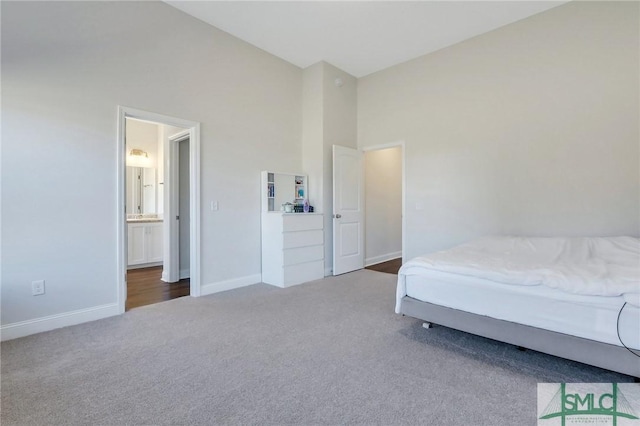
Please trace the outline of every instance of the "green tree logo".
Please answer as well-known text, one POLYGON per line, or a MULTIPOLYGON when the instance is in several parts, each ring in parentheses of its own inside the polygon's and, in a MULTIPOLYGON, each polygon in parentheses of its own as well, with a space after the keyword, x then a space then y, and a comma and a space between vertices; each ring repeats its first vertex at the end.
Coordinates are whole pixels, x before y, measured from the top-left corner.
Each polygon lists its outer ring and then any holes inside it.
POLYGON ((612 383, 612 388, 611 392, 592 392, 584 393, 578 392, 568 393, 566 389, 566 383, 561 383, 559 388, 550 401, 539 418, 543 420, 555 418, 561 418, 561 426, 565 426, 567 417, 574 416, 611 416, 612 424, 617 426, 617 418, 638 419, 638 417, 632 408, 631 405, 620 390, 617 383, 612 383))

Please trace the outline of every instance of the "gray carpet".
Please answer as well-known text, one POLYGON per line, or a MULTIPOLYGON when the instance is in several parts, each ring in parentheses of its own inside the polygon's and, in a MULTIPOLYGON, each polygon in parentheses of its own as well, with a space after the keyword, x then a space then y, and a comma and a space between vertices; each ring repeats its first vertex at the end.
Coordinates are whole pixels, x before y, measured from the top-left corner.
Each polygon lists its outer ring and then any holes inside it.
POLYGON ((441 327, 424 330, 420 321, 393 314, 396 276, 366 270, 285 289, 261 284, 199 298, 184 298, 132 310, 121 316, 1 343, 2 425, 55 424, 59 425, 226 424, 251 424, 514 425, 536 424, 536 382, 627 382, 630 377, 506 345, 441 327))

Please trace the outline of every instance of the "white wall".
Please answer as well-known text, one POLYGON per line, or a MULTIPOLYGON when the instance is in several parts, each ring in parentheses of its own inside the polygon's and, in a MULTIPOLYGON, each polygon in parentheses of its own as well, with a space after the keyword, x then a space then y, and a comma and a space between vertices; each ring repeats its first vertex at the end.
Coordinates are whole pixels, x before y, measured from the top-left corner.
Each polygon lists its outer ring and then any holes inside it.
POLYGON ((573 2, 464 42, 360 79, 358 86, 358 144, 363 147, 404 139, 406 146, 406 255, 410 257, 448 247, 484 234, 558 235, 640 235, 639 111, 639 4, 635 2, 573 2))
POLYGON ((368 265, 382 262, 400 257, 402 249, 402 147, 396 147, 364 152, 366 217, 365 218, 365 264, 368 265))
POLYGON ((330 64, 323 62, 323 142, 324 146, 323 185, 325 232, 325 271, 332 270, 333 266, 333 187, 332 148, 334 144, 352 148, 357 148, 357 79, 330 64), (336 86, 335 82, 336 78, 341 78, 342 86, 336 86))
POLYGON ((329 213, 324 211, 324 163, 323 104, 323 77, 324 63, 320 62, 303 69, 303 106, 302 115, 303 119, 302 126, 302 158, 303 170, 308 176, 308 185, 309 201, 314 207, 316 212, 329 213))
POLYGON ((320 62, 303 70, 303 102, 302 161, 310 182, 310 201, 316 212, 324 212, 325 275, 332 271, 333 241, 333 221, 332 148, 333 144, 357 148, 357 79, 349 74, 325 62, 320 62), (341 87, 334 84, 337 78, 341 79, 341 87))
POLYGON ((301 70, 160 2, 2 2, 2 311, 1 321, 4 326, 92 308, 107 314, 117 313, 116 217, 122 213, 117 211, 116 165, 117 105, 122 105, 194 121, 201 121, 202 284, 259 281, 260 267, 260 170, 301 169, 301 70), (46 279, 46 296, 31 297, 31 280, 46 279), (212 212, 207 208, 211 200, 219 200, 220 211, 212 212))

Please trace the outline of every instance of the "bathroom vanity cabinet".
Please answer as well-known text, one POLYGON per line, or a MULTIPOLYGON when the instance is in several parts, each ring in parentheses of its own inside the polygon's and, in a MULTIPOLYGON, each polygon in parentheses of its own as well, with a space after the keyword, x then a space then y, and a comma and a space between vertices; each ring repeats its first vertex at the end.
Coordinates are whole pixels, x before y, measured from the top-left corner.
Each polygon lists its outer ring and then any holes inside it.
POLYGON ((152 266, 163 263, 163 225, 162 221, 154 220, 156 221, 144 221, 128 222, 128 267, 133 267, 152 266))

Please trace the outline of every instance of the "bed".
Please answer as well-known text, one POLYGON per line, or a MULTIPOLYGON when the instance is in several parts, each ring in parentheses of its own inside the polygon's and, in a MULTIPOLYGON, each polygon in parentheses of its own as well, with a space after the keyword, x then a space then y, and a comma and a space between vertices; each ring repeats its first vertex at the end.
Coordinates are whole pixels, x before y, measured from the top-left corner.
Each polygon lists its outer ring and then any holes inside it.
POLYGON ((415 258, 405 263, 399 270, 395 312, 425 321, 633 376, 640 377, 640 358, 629 349, 640 355, 640 240, 633 237, 575 238, 486 237, 443 251, 415 258))

